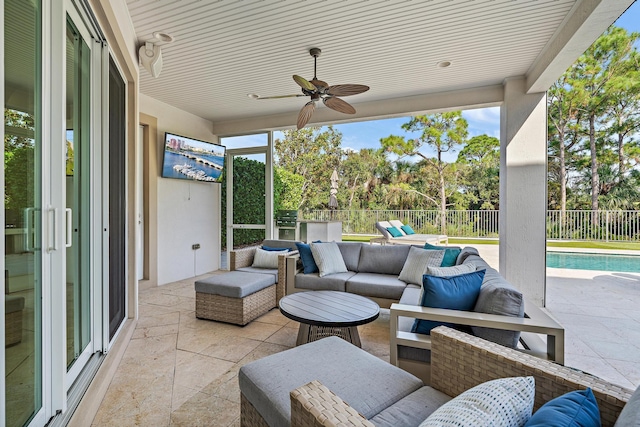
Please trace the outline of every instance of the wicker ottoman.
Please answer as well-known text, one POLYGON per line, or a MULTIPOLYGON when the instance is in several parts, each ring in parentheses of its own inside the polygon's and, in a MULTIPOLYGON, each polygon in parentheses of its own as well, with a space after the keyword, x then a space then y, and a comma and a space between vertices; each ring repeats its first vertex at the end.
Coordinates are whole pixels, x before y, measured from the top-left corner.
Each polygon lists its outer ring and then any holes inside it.
POLYGON ((5 322, 6 328, 5 345, 6 347, 20 343, 22 339, 22 330, 23 323, 22 316, 25 303, 25 297, 5 295, 5 322))
POLYGON ((241 325, 245 325, 260 316, 266 313, 276 306, 276 276, 272 274, 265 274, 236 271, 232 271, 195 282, 196 300, 196 318, 213 320, 241 325))

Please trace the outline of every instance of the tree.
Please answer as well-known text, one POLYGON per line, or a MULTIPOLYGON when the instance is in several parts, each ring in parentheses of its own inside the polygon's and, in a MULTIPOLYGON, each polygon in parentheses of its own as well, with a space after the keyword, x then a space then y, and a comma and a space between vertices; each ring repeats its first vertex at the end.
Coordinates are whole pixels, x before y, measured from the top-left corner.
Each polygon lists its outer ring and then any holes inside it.
POLYGON ((559 184, 561 218, 567 208, 567 197, 568 163, 567 156, 580 140, 581 111, 578 107, 582 104, 578 93, 572 89, 572 82, 570 73, 565 73, 552 86, 547 93, 548 99, 548 118, 549 128, 548 132, 549 150, 549 155, 557 161, 558 173, 557 180, 559 184))
POLYGON ((440 225, 442 233, 446 232, 446 210, 448 205, 447 200, 447 183, 445 179, 446 170, 454 168, 443 160, 443 154, 452 151, 465 141, 468 133, 467 129, 468 125, 460 111, 450 112, 416 116, 412 117, 410 121, 402 125, 403 130, 421 133, 416 139, 406 139, 401 136, 391 135, 381 139, 382 148, 401 156, 418 156, 422 158, 428 168, 436 172, 438 183, 438 198, 436 199, 426 194, 423 195, 440 207, 441 215, 440 225), (427 147, 435 150, 435 157, 431 157, 420 151, 427 147))
POLYGON ((497 138, 486 135, 473 136, 458 155, 457 163, 461 165, 464 178, 461 184, 461 188, 468 199, 467 209, 472 209, 494 210, 499 208, 499 183, 500 161, 500 143, 497 138))
POLYGON ((612 26, 589 47, 568 72, 571 77, 571 83, 580 101, 580 108, 587 123, 587 130, 588 150, 590 154, 591 200, 591 209, 595 211, 598 209, 598 202, 600 186, 598 168, 596 127, 598 120, 607 110, 612 103, 612 94, 608 89, 624 86, 624 81, 628 80, 625 74, 630 68, 629 61, 633 61, 634 44, 640 35, 636 33, 629 34, 624 28, 612 26))
POLYGON ((393 173, 393 169, 387 158, 386 152, 381 149, 362 149, 359 151, 350 151, 344 153, 344 158, 340 166, 341 188, 349 191, 338 191, 339 206, 347 206, 348 209, 370 207, 377 205, 377 201, 374 196, 376 187, 380 186, 384 182, 389 182, 393 173))
POLYGON ((341 148, 342 134, 330 126, 326 128, 309 127, 298 130, 285 130, 283 139, 275 139, 275 145, 276 165, 298 175, 303 178, 301 207, 308 209, 327 207, 329 197, 330 176, 333 170, 339 166, 342 154, 341 148))

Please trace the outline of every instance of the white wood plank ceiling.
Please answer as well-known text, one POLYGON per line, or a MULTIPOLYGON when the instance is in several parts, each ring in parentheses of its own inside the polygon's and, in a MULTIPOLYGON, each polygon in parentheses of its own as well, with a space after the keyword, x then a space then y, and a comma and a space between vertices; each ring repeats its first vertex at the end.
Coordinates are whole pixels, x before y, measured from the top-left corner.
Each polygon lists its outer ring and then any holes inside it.
POLYGON ((331 0, 317 1, 295 0, 127 0, 128 6, 139 42, 151 39, 154 31, 167 32, 175 38, 174 42, 162 46, 164 66, 157 79, 141 68, 141 91, 151 97, 215 122, 234 120, 291 112, 294 125, 297 112, 307 99, 250 100, 246 94, 254 93, 264 96, 300 93, 292 77, 293 73, 311 79, 313 75, 313 59, 307 51, 313 47, 322 48, 322 54, 318 61, 318 78, 331 84, 356 83, 371 86, 371 91, 345 99, 358 108, 358 103, 498 84, 508 77, 525 75, 575 5, 576 0, 548 0, 526 1, 500 0, 405 0, 331 0), (447 69, 436 66, 441 61, 452 61, 447 69))

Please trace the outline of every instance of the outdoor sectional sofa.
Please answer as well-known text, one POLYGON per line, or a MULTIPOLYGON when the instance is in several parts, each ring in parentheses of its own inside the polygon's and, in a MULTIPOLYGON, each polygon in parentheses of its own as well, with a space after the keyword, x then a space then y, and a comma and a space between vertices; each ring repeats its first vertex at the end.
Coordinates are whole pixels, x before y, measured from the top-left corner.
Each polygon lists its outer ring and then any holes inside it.
POLYGON ((286 270, 287 294, 303 291, 326 290, 349 292, 370 298, 384 308, 390 308, 390 362, 418 376, 428 384, 430 361, 430 336, 411 332, 412 326, 416 318, 466 326, 477 336, 502 345, 519 349, 564 364, 564 329, 544 311, 532 304, 518 291, 480 257, 476 249, 471 247, 464 248, 457 257, 456 264, 472 264, 476 270, 486 269, 478 300, 473 312, 420 307, 421 287, 403 282, 398 278, 412 246, 402 245, 374 245, 352 242, 337 242, 348 272, 320 277, 319 273, 304 274, 301 266, 299 252, 286 256, 286 270))
MULTIPOLYGON (((569 392, 591 388, 599 409, 602 427, 627 427, 640 425, 640 388, 635 392, 608 382, 586 373, 526 354, 444 326, 432 330, 432 368, 429 385, 424 385, 421 380, 336 337, 327 338, 265 357, 241 367, 238 377, 241 394, 241 426, 284 426, 301 427, 312 426, 415 427, 440 407, 471 388, 491 380, 510 377, 534 377, 533 410, 537 411, 548 401, 569 392)), ((503 415, 502 411, 483 409, 481 415, 486 419, 477 425, 488 425, 487 414, 503 415)), ((447 413, 457 421, 462 417, 450 403, 447 413)), ((468 413, 463 412, 468 425, 472 425, 468 413)), ((491 400, 490 407, 497 406, 496 401, 491 400)))

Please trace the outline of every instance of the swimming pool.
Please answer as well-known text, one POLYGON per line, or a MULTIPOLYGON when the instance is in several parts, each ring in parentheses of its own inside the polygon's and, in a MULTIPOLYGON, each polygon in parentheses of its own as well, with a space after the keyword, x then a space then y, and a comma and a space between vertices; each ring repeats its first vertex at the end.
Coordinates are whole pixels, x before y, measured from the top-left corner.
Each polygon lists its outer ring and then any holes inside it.
POLYGON ((636 255, 624 255, 610 254, 588 253, 560 252, 547 252, 546 257, 547 263, 547 267, 570 269, 595 270, 623 272, 640 272, 640 256, 636 255))

